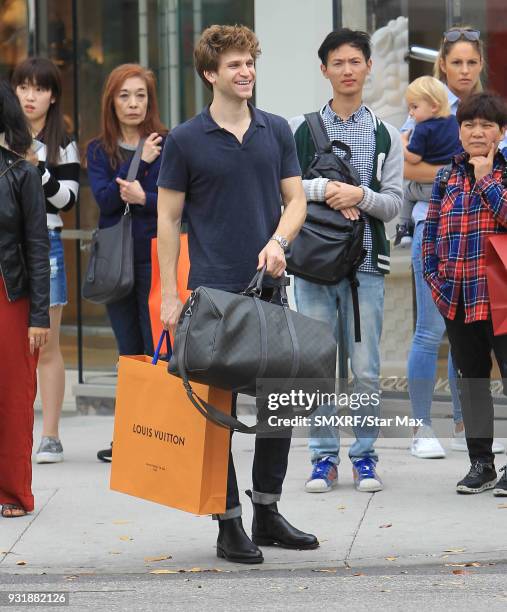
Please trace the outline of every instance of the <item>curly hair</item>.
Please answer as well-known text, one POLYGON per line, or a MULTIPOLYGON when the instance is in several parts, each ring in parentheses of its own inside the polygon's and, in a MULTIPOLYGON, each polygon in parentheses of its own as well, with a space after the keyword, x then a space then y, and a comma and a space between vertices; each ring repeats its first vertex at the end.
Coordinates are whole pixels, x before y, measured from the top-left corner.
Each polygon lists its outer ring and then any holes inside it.
POLYGON ((246 26, 235 24, 237 25, 213 25, 204 30, 194 50, 194 61, 196 70, 202 80, 207 88, 212 89, 212 85, 206 78, 204 74, 207 71, 216 71, 218 68, 220 55, 230 50, 234 50, 250 52, 254 61, 261 53, 258 40, 254 32, 246 26))

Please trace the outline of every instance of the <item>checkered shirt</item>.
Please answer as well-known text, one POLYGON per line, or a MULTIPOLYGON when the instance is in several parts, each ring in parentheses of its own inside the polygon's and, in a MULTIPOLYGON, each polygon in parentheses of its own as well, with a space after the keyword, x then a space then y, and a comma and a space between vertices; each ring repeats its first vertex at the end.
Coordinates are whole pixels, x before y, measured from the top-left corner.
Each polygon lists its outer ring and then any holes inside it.
MULTIPOLYGON (((332 109, 329 102, 321 109, 321 114, 328 136, 330 140, 339 140, 349 146, 352 154, 351 163, 359 173, 362 185, 369 186, 372 178, 373 161, 375 154, 375 132, 373 120, 371 114, 363 104, 346 121, 342 120, 332 109)), ((372 238, 368 214, 362 213, 365 220, 365 227, 363 245, 367 252, 366 257, 358 271, 379 274, 372 264, 371 256, 372 246, 372 238)), ((336 155, 344 157, 346 152, 334 146, 333 150, 336 155)))
POLYGON ((502 184, 502 176, 507 148, 495 156, 493 172, 476 182, 467 162, 467 153, 456 156, 443 199, 439 192, 440 171, 435 181, 423 235, 423 270, 424 276, 431 289, 433 298, 441 314, 452 321, 455 317, 460 294, 463 290, 465 313, 465 323, 490 319, 489 297, 486 276, 485 248, 487 234, 507 232, 507 191, 502 184))

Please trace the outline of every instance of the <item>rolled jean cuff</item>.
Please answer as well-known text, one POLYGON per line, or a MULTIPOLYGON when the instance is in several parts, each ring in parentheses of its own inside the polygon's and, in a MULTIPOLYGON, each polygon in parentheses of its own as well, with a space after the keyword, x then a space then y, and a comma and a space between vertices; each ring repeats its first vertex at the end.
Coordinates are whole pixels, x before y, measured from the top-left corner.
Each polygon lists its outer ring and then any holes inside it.
POLYGON ((225 513, 219 514, 213 514, 212 517, 213 520, 226 520, 241 517, 242 515, 242 507, 240 503, 238 506, 228 509, 227 509, 225 513))
POLYGON ((267 505, 278 502, 281 498, 281 494, 263 493, 252 490, 252 501, 254 504, 267 505))

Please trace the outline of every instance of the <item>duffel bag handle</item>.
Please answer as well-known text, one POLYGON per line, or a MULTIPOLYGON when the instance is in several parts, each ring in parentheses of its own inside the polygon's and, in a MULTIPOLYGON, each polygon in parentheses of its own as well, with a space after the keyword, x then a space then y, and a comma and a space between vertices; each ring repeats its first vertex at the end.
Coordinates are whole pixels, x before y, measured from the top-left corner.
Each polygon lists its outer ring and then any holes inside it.
MULTIPOLYGON (((265 264, 261 269, 257 270, 256 273, 245 290, 241 293, 245 294, 243 295, 260 297, 262 293, 263 283, 267 267, 265 264)), ((286 286, 290 285, 290 278, 284 273, 281 277, 277 278, 272 277, 272 285, 276 288, 285 290, 286 286)))

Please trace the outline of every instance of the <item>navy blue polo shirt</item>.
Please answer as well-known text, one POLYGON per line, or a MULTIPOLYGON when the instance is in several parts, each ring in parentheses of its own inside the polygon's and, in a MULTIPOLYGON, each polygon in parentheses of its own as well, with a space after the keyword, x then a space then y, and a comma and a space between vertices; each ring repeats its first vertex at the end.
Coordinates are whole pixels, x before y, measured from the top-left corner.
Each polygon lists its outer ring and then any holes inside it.
POLYGON ((416 124, 411 135, 409 143, 407 147, 408 151, 421 156, 423 161, 432 164, 447 164, 451 162, 454 156, 463 151, 459 136, 459 126, 456 118, 453 114, 447 117, 431 118, 416 124))
POLYGON ((255 273, 259 254, 275 231, 281 216, 280 180, 301 175, 294 140, 287 121, 281 117, 267 113, 249 105, 252 120, 241 144, 232 133, 220 127, 213 119, 207 106, 200 114, 173 129, 166 138, 157 186, 185 193, 185 211, 187 216, 190 263, 188 287, 193 289, 201 285, 232 291, 240 291, 245 288, 255 273))

